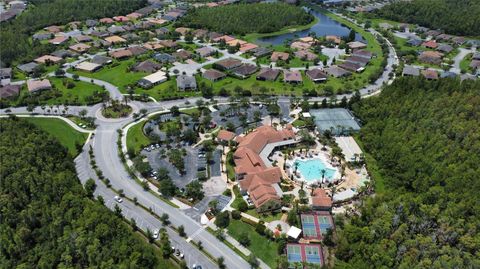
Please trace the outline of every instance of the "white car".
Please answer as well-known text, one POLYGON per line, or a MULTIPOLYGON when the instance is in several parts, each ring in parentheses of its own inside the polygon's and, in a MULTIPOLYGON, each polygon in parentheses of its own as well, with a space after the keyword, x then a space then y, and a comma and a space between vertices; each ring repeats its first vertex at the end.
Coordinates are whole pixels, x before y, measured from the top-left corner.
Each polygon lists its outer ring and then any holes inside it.
POLYGON ((159 229, 155 229, 153 232, 153 237, 154 239, 158 239, 159 235, 159 229))
POLYGON ((117 196, 114 197, 115 201, 119 202, 117 203, 122 203, 123 201, 123 199, 121 197, 117 196))

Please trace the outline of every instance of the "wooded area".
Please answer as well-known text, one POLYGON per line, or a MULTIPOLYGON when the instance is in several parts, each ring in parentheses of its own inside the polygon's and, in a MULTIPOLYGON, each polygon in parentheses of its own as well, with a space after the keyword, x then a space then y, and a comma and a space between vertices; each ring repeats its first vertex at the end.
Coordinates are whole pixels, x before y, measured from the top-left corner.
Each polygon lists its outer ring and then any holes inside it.
POLYGON ((197 28, 205 28, 214 31, 230 34, 267 33, 278 31, 287 26, 300 25, 304 25, 313 21, 314 17, 299 7, 281 3, 276 3, 272 4, 266 3, 257 3, 255 4, 240 4, 228 5, 212 8, 203 7, 194 10, 181 19, 180 24, 188 27, 197 28))
POLYGON ((0 150, 1 154, 0 187, 0 268, 168 268, 172 266, 155 255, 154 249, 134 234, 132 230, 121 218, 110 211, 103 204, 91 200, 76 177, 73 161, 65 148, 60 145, 55 139, 26 121, 18 118, 0 119, 0 150))
POLYGON ((0 37, 2 44, 0 51, 0 57, 3 64, 8 66, 14 61, 30 60, 42 54, 51 52, 55 49, 54 45, 48 44, 40 44, 40 42, 31 40, 31 36, 35 31, 54 24, 61 25, 73 21, 115 16, 127 14, 146 5, 147 0, 111 0, 107 1, 89 0, 31 0, 29 3, 29 8, 19 16, 10 22, 5 22, 1 24, 0 37))
POLYGON ((337 227, 338 234, 336 256, 341 261, 337 264, 339 268, 480 268, 479 252, 480 248, 480 207, 478 192, 480 188, 480 82, 451 80, 428 81, 417 78, 400 78, 383 90, 379 97, 364 99, 354 106, 354 111, 365 123, 359 136, 366 149, 377 161, 382 179, 386 186, 386 191, 364 201, 359 214, 348 219, 345 224, 338 220, 337 227))
POLYGON ((434 29, 443 29, 446 33, 455 35, 480 36, 480 1, 476 0, 414 0, 412 1, 396 1, 379 10, 377 14, 383 17, 396 21, 414 23, 434 29))

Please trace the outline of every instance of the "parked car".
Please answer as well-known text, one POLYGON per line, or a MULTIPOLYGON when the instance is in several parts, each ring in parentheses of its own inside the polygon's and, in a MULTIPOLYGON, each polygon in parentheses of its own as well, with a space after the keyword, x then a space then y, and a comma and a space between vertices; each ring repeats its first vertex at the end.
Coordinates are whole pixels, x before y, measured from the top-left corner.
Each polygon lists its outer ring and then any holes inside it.
POLYGON ((116 196, 114 197, 115 201, 117 201, 118 203, 122 203, 123 201, 123 200, 120 196, 116 196))
POLYGON ((159 235, 159 229, 155 229, 153 232, 153 237, 154 239, 158 239, 159 235))

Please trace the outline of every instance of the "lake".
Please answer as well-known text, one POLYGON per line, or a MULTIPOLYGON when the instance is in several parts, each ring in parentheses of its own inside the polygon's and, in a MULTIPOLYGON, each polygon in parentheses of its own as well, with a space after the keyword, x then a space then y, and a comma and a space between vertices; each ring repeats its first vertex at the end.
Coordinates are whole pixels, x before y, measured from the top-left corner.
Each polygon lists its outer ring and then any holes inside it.
MULTIPOLYGON (((319 37, 327 35, 348 36, 351 29, 334 20, 322 13, 312 10, 311 9, 311 14, 315 16, 319 20, 316 24, 310 28, 305 30, 294 32, 273 36, 260 38, 256 40, 256 43, 266 46, 271 45, 282 45, 285 40, 292 40, 298 38, 308 36, 309 32, 314 32, 319 37)), ((360 34, 356 33, 355 40, 365 42, 365 41, 360 34)))

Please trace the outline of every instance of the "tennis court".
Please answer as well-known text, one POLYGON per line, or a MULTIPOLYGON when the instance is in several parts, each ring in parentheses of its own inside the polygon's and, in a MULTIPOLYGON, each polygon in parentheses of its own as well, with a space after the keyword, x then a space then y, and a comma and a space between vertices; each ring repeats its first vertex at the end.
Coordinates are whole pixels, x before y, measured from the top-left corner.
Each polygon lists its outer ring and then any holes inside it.
POLYGON ((315 123, 319 131, 323 132, 327 130, 331 130, 335 135, 345 134, 349 134, 360 130, 360 126, 348 109, 340 108, 334 108, 332 109, 323 109, 311 110, 310 113, 314 118, 315 123))
POLYGON ((287 258, 289 262, 300 262, 302 261, 301 248, 299 245, 288 245, 287 248, 287 258))
POLYGON ((327 216, 319 215, 321 216, 317 216, 317 218, 321 233, 324 234, 328 231, 326 230, 332 228, 332 225, 329 217, 327 216))
POLYGON ((317 245, 313 245, 309 246, 305 246, 306 261, 309 263, 321 264, 321 260, 320 247, 317 245))
POLYGON ((318 236, 315 225, 314 216, 312 215, 301 215, 302 228, 304 236, 307 237, 314 237, 314 238, 318 237, 318 236))

